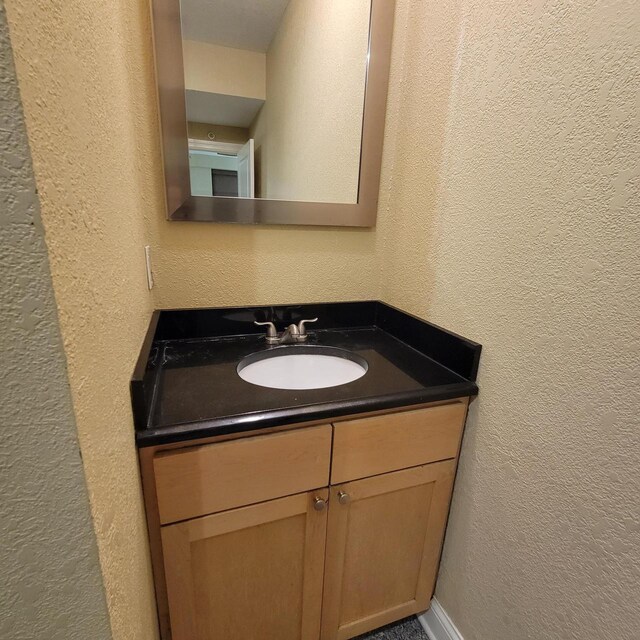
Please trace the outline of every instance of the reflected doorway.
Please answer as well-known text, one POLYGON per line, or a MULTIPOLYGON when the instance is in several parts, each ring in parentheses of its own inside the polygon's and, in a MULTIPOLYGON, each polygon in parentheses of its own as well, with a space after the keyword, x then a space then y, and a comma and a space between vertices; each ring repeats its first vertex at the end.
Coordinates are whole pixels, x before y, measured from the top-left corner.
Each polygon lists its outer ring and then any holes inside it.
POLYGON ((189 139, 189 165, 192 196, 217 196, 255 198, 255 174, 254 139, 249 139, 245 144, 227 143, 189 139))

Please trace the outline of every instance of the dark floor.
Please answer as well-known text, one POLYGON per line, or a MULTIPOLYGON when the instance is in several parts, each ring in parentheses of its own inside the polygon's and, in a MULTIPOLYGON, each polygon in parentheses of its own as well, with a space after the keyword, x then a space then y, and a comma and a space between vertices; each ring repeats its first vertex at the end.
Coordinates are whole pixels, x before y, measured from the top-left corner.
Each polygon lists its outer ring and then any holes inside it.
POLYGON ((381 628, 370 633, 359 636, 352 640, 428 640, 428 637, 420 624, 415 617, 411 617, 398 622, 381 628))

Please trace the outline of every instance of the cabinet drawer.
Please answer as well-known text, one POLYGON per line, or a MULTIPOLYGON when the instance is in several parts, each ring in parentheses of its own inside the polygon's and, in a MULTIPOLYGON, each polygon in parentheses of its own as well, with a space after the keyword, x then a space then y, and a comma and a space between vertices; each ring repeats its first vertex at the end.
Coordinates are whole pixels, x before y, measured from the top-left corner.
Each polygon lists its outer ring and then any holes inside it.
POLYGON ((160 522, 166 524, 313 489, 328 485, 331 448, 331 425, 314 427, 190 448, 160 455, 153 460, 160 522))
POLYGON ((348 481, 432 462, 456 457, 466 414, 467 404, 466 400, 419 410, 402 412, 343 422, 335 425, 331 479, 332 484, 348 481))

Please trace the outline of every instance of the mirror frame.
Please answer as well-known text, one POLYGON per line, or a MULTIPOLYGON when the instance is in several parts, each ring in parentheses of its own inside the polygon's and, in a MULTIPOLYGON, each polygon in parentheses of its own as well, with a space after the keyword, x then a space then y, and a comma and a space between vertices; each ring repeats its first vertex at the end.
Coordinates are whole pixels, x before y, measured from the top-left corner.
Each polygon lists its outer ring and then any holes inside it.
POLYGON ((371 0, 370 26, 362 129, 357 203, 333 203, 223 197, 192 196, 190 186, 185 84, 184 78, 180 0, 151 0, 153 40, 161 135, 167 210, 167 218, 172 221, 214 222, 221 223, 371 227, 375 226, 377 210, 395 7, 395 0, 371 0))

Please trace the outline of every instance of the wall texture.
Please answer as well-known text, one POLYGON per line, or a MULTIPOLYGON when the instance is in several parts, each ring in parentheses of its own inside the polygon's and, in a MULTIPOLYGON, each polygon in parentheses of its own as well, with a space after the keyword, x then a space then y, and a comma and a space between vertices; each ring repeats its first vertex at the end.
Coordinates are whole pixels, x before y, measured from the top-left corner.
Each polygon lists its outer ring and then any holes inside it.
POLYGON ((45 638, 52 640, 106 640, 111 637, 106 603, 68 384, 43 231, 4 10, 0 2, 0 363, 0 485, 2 492, 0 503, 0 638, 26 640, 45 638))
POLYGON ((156 306, 168 308, 262 304, 369 299, 378 295, 378 272, 376 260, 375 232, 371 230, 341 230, 323 229, 202 225, 185 223, 169 223, 159 217, 153 223, 154 272, 156 276, 156 306))
POLYGON ((94 3, 83 0, 53 0, 43 3, 9 0, 6 4, 39 195, 79 437, 114 637, 120 639, 150 640, 156 636, 156 622, 130 404, 128 383, 153 305, 146 287, 143 255, 145 216, 155 216, 162 207, 160 174, 157 157, 155 98, 150 91, 152 75, 148 8, 145 2, 94 3))
POLYGON ((640 496, 638 408, 640 404, 640 149, 640 13, 634 0, 574 3, 410 0, 406 31, 401 104, 389 112, 396 149, 387 148, 388 201, 378 227, 383 299, 484 343, 478 400, 472 405, 437 592, 437 596, 467 640, 636 638, 640 627, 640 496))
POLYGON ((276 199, 333 202, 357 202, 357 195, 369 25, 370 1, 346 2, 342 0, 325 0, 321 2, 290 0, 279 28, 267 52, 266 67, 267 100, 251 126, 251 135, 256 139, 257 181, 260 186, 259 197, 276 199))
POLYGON ((378 230, 351 230, 171 224, 164 220, 147 2, 117 2, 105 6, 84 0, 53 0, 47 3, 7 0, 9 14, 79 432, 115 639, 154 637, 155 627, 127 388, 127 381, 152 306, 167 307, 372 298, 376 296, 481 341, 485 345, 480 382, 483 392, 472 408, 437 594, 468 640, 633 638, 640 623, 634 605, 640 598, 637 450, 638 360, 639 171, 638 166, 638 13, 633 0, 603 3, 398 0, 378 230), (145 290, 142 251, 144 242, 152 244, 156 281, 153 302, 145 290))

